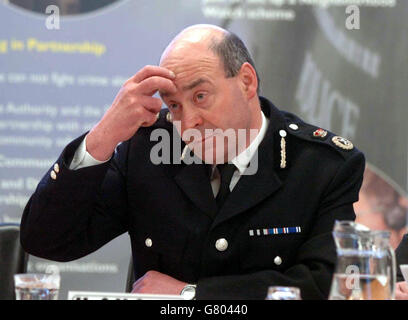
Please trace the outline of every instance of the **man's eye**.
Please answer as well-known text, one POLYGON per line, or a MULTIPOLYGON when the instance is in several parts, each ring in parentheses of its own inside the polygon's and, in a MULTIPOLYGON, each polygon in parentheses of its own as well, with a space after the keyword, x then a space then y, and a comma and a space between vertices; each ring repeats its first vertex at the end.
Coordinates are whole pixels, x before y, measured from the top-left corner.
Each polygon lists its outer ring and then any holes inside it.
POLYGON ((196 102, 200 102, 204 100, 206 95, 203 93, 200 93, 196 94, 195 98, 196 102))
POLYGON ((169 107, 172 109, 177 109, 179 105, 175 103, 171 103, 173 104, 169 104, 169 107))

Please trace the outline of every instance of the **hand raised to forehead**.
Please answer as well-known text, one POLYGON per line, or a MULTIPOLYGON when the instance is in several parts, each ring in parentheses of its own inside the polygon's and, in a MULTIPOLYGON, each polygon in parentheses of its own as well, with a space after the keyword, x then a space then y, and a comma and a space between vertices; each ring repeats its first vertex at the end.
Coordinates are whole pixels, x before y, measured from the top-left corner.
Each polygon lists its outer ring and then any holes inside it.
POLYGON ((160 98, 152 97, 158 90, 171 93, 178 91, 173 81, 175 77, 174 73, 168 69, 158 66, 152 66, 148 65, 143 68, 125 82, 119 91, 112 104, 103 117, 92 129, 87 137, 86 144, 87 151, 95 158, 99 160, 107 160, 113 152, 117 144, 132 137, 141 126, 152 126, 156 121, 162 105, 162 101, 160 98))

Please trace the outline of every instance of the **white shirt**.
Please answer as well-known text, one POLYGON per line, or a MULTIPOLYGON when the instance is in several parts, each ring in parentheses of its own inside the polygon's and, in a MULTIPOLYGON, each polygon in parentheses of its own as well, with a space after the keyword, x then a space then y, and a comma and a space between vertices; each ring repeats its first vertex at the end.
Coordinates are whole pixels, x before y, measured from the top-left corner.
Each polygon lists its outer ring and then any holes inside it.
POLYGON ((76 151, 69 167, 69 169, 74 170, 76 170, 82 168, 96 165, 104 163, 110 160, 110 157, 108 160, 104 161, 100 161, 96 159, 89 154, 86 149, 86 135, 84 139, 79 146, 76 151))
MULTIPOLYGON (((234 158, 230 161, 239 169, 235 171, 230 183, 230 191, 232 191, 247 167, 258 148, 265 135, 269 122, 269 121, 261 110, 262 120, 262 124, 259 132, 257 135, 248 147, 234 158)), ((104 163, 110 160, 100 161, 92 157, 86 150, 86 136, 76 151, 69 167, 69 169, 74 170, 104 163)), ((220 176, 218 171, 214 165, 211 177, 211 184, 214 196, 216 196, 220 187, 220 176)))
MULTIPOLYGON (((248 147, 234 158, 230 161, 238 168, 234 173, 229 186, 231 192, 238 182, 241 176, 247 168, 251 160, 258 149, 259 145, 263 139, 266 133, 269 121, 261 110, 262 120, 262 124, 260 129, 257 135, 248 147)), ((218 170, 214 165, 211 177, 211 184, 214 196, 215 198, 218 193, 220 186, 220 176, 218 170)))

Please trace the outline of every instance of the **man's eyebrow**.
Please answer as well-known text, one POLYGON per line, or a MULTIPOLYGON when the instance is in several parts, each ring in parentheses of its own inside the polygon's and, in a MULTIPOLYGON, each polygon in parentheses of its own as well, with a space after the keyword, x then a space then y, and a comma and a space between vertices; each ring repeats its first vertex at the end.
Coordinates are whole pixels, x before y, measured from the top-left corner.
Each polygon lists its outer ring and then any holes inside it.
MULTIPOLYGON (((187 91, 192 89, 198 86, 203 83, 209 83, 210 81, 203 78, 199 78, 191 83, 183 87, 182 86, 182 91, 187 91)), ((160 92, 160 94, 162 97, 166 97, 170 95, 170 93, 166 92, 162 91, 164 92, 160 92)))
POLYGON ((208 82, 209 82, 209 81, 203 78, 200 78, 194 81, 190 84, 183 87, 182 90, 185 91, 190 90, 203 83, 208 82))

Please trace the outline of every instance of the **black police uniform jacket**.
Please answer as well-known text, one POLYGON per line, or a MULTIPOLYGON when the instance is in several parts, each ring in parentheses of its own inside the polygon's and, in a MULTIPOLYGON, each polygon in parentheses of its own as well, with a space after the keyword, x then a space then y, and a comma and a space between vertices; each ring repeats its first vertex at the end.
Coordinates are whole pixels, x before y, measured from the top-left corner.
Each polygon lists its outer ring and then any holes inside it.
POLYGON ((333 134, 329 132, 325 138, 313 138, 313 132, 318 128, 305 123, 294 115, 279 110, 267 100, 260 97, 262 109, 270 124, 258 150, 258 169, 256 174, 242 176, 218 212, 205 164, 153 164, 149 154, 158 141, 150 138, 154 129, 166 128, 173 137, 173 126, 166 118, 167 109, 162 110, 155 125, 141 129, 129 140, 120 144, 110 162, 76 170, 69 170, 69 164, 84 135, 69 144, 57 161, 60 168, 55 180, 50 177, 52 166, 40 182, 25 208, 21 223, 21 241, 24 249, 33 255, 57 261, 68 261, 85 256, 121 234, 128 232, 131 240, 135 277, 139 278, 150 270, 155 270, 185 282, 197 284, 196 299, 265 299, 268 286, 276 285, 300 287, 302 299, 324 299, 328 297, 336 259, 335 247, 331 232, 335 220, 355 220, 353 202, 357 201, 365 164, 364 155, 356 149, 344 150, 332 142, 333 134), (282 154, 280 130, 286 130, 286 168, 280 168, 282 154), (226 239, 227 247, 220 251, 216 246, 217 239, 226 239), (273 233, 274 228, 290 228, 288 233, 273 233), (289 124, 297 124, 298 130, 291 129, 289 124))

